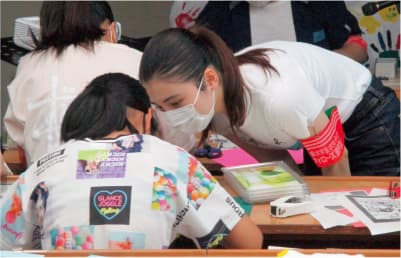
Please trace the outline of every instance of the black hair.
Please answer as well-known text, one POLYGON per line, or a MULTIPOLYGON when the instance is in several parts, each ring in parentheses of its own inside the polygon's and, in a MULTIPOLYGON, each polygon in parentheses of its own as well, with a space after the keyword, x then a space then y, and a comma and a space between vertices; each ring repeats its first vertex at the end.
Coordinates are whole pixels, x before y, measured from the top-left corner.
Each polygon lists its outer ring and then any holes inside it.
MULTIPOLYGON (((143 84, 154 78, 163 79, 173 79, 181 82, 194 81, 199 84, 204 70, 210 65, 217 69, 221 75, 223 87, 224 100, 230 122, 231 128, 242 125, 245 120, 246 111, 245 94, 248 89, 244 82, 239 69, 239 65, 247 63, 254 63, 264 68, 267 72, 276 71, 269 61, 265 53, 268 49, 258 49, 244 53, 238 56, 234 56, 231 50, 220 37, 210 30, 205 27, 199 26, 195 26, 189 29, 173 28, 164 30, 153 36, 146 46, 141 60, 139 76, 140 80, 143 84)), ((212 125, 211 123, 203 132, 200 144, 205 140, 212 125)))
POLYGON ((81 140, 86 138, 97 139, 103 138, 114 131, 118 131, 123 130, 127 126, 133 134, 138 132, 133 125, 128 122, 126 108, 129 107, 143 112, 146 114, 151 106, 149 97, 139 81, 127 75, 120 73, 109 73, 97 77, 89 83, 89 84, 72 102, 65 113, 61 128, 61 140, 65 142, 71 139, 81 140))
POLYGON ((79 45, 93 50, 93 43, 101 38, 105 33, 101 26, 102 23, 107 20, 113 23, 114 17, 110 5, 105 1, 44 1, 40 13, 40 18, 41 36, 39 41, 33 37, 36 46, 35 51, 48 50, 46 49, 55 48, 57 55, 61 54, 65 48, 72 44, 79 45))

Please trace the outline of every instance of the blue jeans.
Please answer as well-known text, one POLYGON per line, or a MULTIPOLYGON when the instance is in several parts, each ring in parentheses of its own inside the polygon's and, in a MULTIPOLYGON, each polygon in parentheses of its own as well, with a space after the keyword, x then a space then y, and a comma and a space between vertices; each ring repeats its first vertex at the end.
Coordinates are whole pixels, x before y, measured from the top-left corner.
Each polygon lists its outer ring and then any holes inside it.
MULTIPOLYGON (((345 136, 345 144, 348 150, 348 154, 351 172, 352 175, 365 176, 400 176, 400 102, 392 89, 383 86, 380 80, 373 76, 371 84, 365 92, 361 101, 354 110, 351 116, 343 125, 345 136)), ((305 175, 316 175, 321 174, 320 169, 316 167, 314 163, 304 150, 305 164, 305 175)))

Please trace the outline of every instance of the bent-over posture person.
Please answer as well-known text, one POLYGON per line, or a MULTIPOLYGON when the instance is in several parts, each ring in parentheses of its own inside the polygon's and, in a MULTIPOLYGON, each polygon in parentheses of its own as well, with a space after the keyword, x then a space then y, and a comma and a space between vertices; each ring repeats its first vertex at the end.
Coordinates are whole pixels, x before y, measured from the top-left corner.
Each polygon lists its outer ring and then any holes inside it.
POLYGON ((168 247, 179 234, 193 240, 199 248, 210 248, 217 243, 229 248, 260 248, 262 243, 262 232, 252 223, 243 210, 196 159, 180 148, 150 135, 152 119, 150 109, 150 102, 144 88, 134 79, 124 74, 106 74, 94 79, 72 103, 67 110, 62 125, 61 138, 65 143, 36 160, 24 174, 10 188, 1 200, 1 250, 23 247, 27 249, 163 249, 168 247))

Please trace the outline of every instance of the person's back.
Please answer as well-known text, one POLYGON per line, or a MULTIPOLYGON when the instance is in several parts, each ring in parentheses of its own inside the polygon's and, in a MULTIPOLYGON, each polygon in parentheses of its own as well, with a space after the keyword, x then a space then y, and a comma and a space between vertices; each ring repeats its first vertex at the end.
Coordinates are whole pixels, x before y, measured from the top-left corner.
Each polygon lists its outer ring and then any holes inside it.
MULTIPOLYGON (((141 52, 120 44, 110 43, 116 41, 115 35, 105 29, 100 30, 99 35, 105 35, 105 39, 97 39, 91 38, 85 39, 75 38, 74 32, 68 33, 59 32, 65 37, 65 42, 58 43, 55 35, 50 36, 47 45, 42 45, 35 51, 22 58, 18 67, 16 77, 8 87, 10 102, 5 118, 5 123, 8 134, 16 143, 24 149, 29 163, 60 144, 60 125, 66 109, 70 103, 84 88, 92 79, 99 75, 110 72, 120 72, 137 78, 141 52)), ((57 4, 49 3, 42 9, 41 18, 57 14, 56 10, 57 4)), ((82 3, 69 3, 70 7, 62 12, 78 15, 80 13, 72 8, 83 8, 82 3)), ((49 32, 53 24, 47 24, 49 32)), ((96 7, 102 9, 102 2, 96 7)), ((85 27, 80 29, 89 29, 85 27)))
POLYGON ((98 76, 74 100, 66 111, 61 128, 61 138, 64 144, 36 160, 24 174, 9 188, 0 201, 1 212, 0 243, 0 250, 8 250, 16 248, 37 249, 163 249, 168 247, 179 234, 192 239, 202 248, 208 248, 219 243, 226 247, 239 248, 260 248, 262 243, 262 235, 260 231, 245 214, 243 210, 198 161, 182 149, 147 134, 157 132, 157 126, 152 116, 150 100, 143 86, 133 78, 120 73, 98 76))
POLYGON ((146 135, 129 135, 114 140, 82 141, 70 141, 51 153, 40 158, 19 180, 16 193, 12 196, 3 196, 4 200, 8 200, 8 205, 2 207, 2 248, 7 249, 7 241, 16 239, 23 248, 64 249, 166 249, 178 234, 199 237, 194 239, 204 249, 219 236, 227 235, 232 227, 239 221, 244 214, 243 208, 233 205, 233 200, 198 161, 177 147, 152 136, 146 135), (38 229, 43 222, 43 240, 38 229), (116 146, 135 146, 137 147, 126 149, 116 146), (221 205, 222 199, 226 205, 221 205))

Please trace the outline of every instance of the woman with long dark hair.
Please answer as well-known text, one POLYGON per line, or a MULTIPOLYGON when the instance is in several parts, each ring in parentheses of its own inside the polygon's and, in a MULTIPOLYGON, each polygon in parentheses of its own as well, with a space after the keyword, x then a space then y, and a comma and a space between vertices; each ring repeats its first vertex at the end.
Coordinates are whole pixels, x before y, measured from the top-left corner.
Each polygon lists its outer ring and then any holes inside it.
POLYGON ((316 174, 332 175, 399 175, 400 171, 399 149, 400 139, 399 101, 392 90, 383 86, 364 66, 346 57, 306 43, 275 41, 247 48, 234 55, 221 39, 214 32, 202 27, 193 27, 189 30, 181 29, 168 29, 159 33, 153 37, 146 47, 142 57, 139 76, 160 116, 178 132, 196 133, 203 131, 203 141, 212 128, 252 154, 260 161, 275 160, 279 159, 291 163, 287 149, 305 147, 305 173, 316 174))

